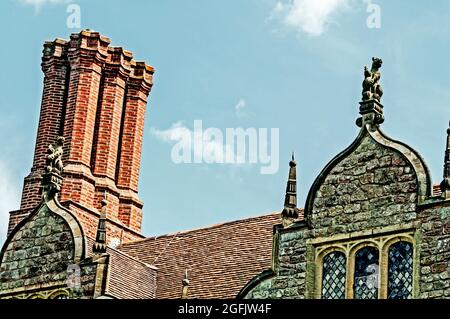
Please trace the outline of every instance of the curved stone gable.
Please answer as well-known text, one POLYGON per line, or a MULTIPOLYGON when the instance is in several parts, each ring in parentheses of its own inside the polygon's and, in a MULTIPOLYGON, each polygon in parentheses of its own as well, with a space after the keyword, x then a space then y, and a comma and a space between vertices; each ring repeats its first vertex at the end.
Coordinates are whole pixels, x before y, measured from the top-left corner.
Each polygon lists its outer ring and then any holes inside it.
POLYGON ((305 212, 309 225, 314 228, 352 222, 353 226, 342 231, 353 231, 360 227, 357 222, 373 218, 378 219, 369 226, 379 226, 398 223, 413 219, 416 204, 431 194, 431 187, 430 176, 426 166, 418 154, 411 148, 402 143, 389 139, 379 130, 370 131, 368 127, 364 127, 352 145, 337 156, 326 166, 314 183, 309 193, 305 207, 305 212))
POLYGON ((53 286, 60 284, 65 286, 67 277, 67 267, 72 264, 78 263, 84 254, 84 241, 80 226, 73 216, 60 207, 54 200, 40 205, 37 210, 16 227, 5 244, 0 254, 0 292, 5 293, 14 293, 21 290, 35 288, 41 289, 48 285, 53 286))
MULTIPOLYGON (((388 138, 376 128, 367 125, 363 127, 354 142, 345 150, 338 155, 322 170, 310 190, 305 207, 306 221, 299 221, 288 227, 277 227, 274 236, 274 259, 271 269, 252 279, 237 297, 244 298, 317 298, 320 293, 316 271, 317 259, 327 248, 336 250, 336 243, 341 241, 348 246, 367 243, 367 238, 376 237, 382 242, 392 236, 414 235, 421 222, 419 206, 430 196, 431 184, 428 169, 416 151, 404 144, 388 138)), ((420 294, 415 287, 415 295, 420 294)))
POLYGON ((359 145, 347 156, 331 169, 316 192, 309 221, 313 228, 320 228, 335 225, 341 225, 336 230, 340 232, 358 231, 370 227, 376 227, 407 222, 415 218, 415 214, 417 199, 417 177, 414 168, 400 152, 380 144, 372 138, 370 134, 365 134, 360 141, 359 145))

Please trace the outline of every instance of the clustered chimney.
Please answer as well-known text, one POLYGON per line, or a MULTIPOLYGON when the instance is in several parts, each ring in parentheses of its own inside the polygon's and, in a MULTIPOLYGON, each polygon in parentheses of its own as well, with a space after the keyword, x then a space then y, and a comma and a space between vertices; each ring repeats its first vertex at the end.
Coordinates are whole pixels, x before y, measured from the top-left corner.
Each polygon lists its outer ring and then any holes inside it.
POLYGON ((31 172, 25 179, 21 203, 20 212, 28 211, 36 207, 41 199, 40 189, 41 175, 44 169, 47 147, 54 141, 56 136, 61 135, 65 137, 63 184, 60 194, 60 202, 76 212, 88 236, 95 237, 96 227, 103 197, 108 194, 108 207, 107 220, 120 229, 120 233, 127 232, 139 234, 141 229, 143 203, 138 196, 138 186, 145 113, 147 98, 152 87, 153 68, 145 63, 135 61, 131 52, 118 47, 110 47, 110 39, 93 31, 85 30, 72 34, 69 41, 60 39, 45 43, 42 60, 42 68, 44 75, 44 85, 34 158, 31 172))

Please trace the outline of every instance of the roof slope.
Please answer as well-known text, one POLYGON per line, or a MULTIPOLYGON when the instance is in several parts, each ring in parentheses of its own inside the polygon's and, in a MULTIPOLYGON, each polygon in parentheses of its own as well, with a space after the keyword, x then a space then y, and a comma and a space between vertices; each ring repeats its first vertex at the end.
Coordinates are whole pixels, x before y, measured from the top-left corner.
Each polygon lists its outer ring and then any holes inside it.
MULTIPOLYGON (((150 299, 155 298, 156 275, 157 271, 154 267, 140 261, 135 258, 113 248, 107 247, 107 252, 110 256, 110 268, 108 274, 108 281, 106 294, 121 299, 150 299)), ((87 256, 93 256, 92 247, 95 241, 87 236, 88 249, 87 256)))
POLYGON ((280 213, 266 215, 230 222, 196 230, 149 238, 140 241, 123 244, 118 249, 146 263, 158 267, 156 298, 181 298, 182 282, 186 270, 188 271, 189 285, 189 298, 235 298, 239 291, 255 276, 271 266, 272 252, 272 238, 274 225, 282 223, 280 213))
POLYGON ((439 196, 443 193, 442 192, 440 188, 440 185, 438 184, 434 185, 433 186, 432 196, 439 196))

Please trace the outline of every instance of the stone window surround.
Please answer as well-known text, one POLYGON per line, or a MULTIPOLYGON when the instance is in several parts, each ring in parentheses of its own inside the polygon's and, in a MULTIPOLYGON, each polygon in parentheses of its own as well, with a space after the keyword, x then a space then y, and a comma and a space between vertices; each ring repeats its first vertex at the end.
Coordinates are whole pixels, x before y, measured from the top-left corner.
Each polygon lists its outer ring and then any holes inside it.
POLYGON ((379 252, 379 280, 378 299, 387 299, 388 289, 388 256, 389 248, 394 244, 400 241, 405 241, 413 244, 413 287, 412 298, 417 298, 418 294, 419 269, 418 254, 418 238, 416 229, 412 224, 400 226, 391 226, 372 231, 362 231, 343 235, 341 234, 325 238, 319 238, 311 240, 307 243, 313 247, 313 257, 315 261, 315 274, 312 274, 315 283, 311 288, 310 294, 316 299, 321 299, 322 293, 323 258, 328 254, 334 251, 338 251, 342 252, 347 256, 345 299, 353 299, 354 294, 353 287, 354 281, 355 255, 358 250, 364 247, 369 246, 377 248, 379 252))

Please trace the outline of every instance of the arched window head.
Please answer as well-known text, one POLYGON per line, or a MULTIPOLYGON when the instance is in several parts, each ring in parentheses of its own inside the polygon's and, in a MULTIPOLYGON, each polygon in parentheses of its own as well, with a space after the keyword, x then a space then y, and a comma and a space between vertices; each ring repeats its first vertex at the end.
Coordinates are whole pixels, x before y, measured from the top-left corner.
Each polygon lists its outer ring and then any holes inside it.
POLYGON ((407 299, 412 297, 413 283, 413 247, 411 243, 403 241, 400 241, 390 246, 388 256, 388 299, 407 299))
POLYGON ((355 255, 354 289, 354 299, 378 299, 379 277, 379 252, 377 248, 368 246, 357 251, 355 255))
POLYGON ((326 255, 323 260, 323 268, 322 291, 322 299, 345 299, 346 270, 346 257, 344 253, 338 251, 334 251, 326 255))

